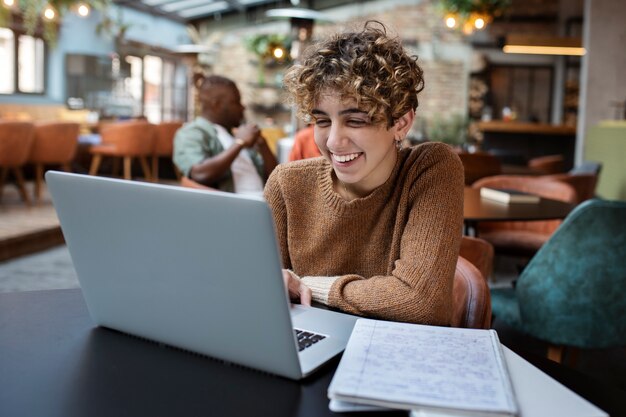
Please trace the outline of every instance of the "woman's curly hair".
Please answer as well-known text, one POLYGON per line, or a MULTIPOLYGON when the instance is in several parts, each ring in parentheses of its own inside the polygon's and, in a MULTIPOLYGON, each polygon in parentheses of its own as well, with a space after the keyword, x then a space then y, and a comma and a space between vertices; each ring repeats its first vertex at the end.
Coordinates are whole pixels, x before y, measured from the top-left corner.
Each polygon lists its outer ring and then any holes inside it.
POLYGON ((359 108, 367 111, 374 124, 385 123, 390 127, 409 110, 415 110, 418 105, 417 94, 424 89, 423 71, 417 63, 417 57, 408 55, 398 38, 390 38, 387 34, 385 26, 378 21, 368 21, 360 32, 350 32, 335 34, 328 39, 312 46, 306 50, 301 63, 295 64, 285 75, 284 82, 290 97, 290 103, 298 108, 298 116, 308 120, 321 93, 327 90, 340 93, 342 99, 355 99, 359 108))

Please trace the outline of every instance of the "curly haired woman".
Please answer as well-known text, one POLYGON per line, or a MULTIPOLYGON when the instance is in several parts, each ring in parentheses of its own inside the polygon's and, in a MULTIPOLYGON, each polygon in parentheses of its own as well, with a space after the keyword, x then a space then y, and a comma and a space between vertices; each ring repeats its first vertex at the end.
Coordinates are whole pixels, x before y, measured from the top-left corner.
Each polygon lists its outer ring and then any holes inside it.
POLYGON ((265 197, 272 209, 284 265, 283 277, 291 299, 306 304, 316 301, 349 313, 389 320, 440 325, 450 325, 452 300, 452 285, 462 232, 463 170, 459 159, 448 146, 440 143, 428 143, 410 148, 401 148, 402 143, 413 123, 418 102, 417 95, 424 87, 423 74, 416 57, 409 56, 398 39, 387 35, 385 26, 378 22, 367 22, 361 31, 337 34, 308 49, 300 63, 292 67, 285 76, 285 84, 300 115, 314 124, 314 137, 323 157, 281 165, 271 175, 265 189, 265 197))

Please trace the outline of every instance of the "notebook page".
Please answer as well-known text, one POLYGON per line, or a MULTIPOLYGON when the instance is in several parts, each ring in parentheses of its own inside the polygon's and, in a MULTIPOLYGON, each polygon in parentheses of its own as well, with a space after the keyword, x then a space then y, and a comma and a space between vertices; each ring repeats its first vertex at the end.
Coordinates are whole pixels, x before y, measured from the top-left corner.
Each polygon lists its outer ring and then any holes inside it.
POLYGON ((328 391, 330 398, 367 402, 382 405, 394 405, 399 408, 452 408, 471 411, 477 410, 505 414, 516 414, 517 410, 497 334, 490 330, 465 329, 418 325, 363 319, 358 319, 349 342, 328 391))

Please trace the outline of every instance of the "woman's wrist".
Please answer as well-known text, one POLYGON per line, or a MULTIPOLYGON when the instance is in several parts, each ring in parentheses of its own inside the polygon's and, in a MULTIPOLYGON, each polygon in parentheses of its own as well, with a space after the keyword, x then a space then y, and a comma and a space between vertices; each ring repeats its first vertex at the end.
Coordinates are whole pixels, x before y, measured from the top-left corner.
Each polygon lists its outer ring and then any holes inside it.
POLYGON ((335 281, 341 277, 335 276, 330 277, 324 276, 304 276, 299 279, 308 287, 312 290, 312 299, 317 302, 327 305, 329 304, 329 294, 332 286, 335 281))

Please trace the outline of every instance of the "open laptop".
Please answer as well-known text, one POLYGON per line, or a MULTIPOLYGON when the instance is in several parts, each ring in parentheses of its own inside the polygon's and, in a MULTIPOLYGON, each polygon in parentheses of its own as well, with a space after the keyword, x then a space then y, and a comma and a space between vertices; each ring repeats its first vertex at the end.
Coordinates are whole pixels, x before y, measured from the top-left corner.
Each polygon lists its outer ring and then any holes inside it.
POLYGON ((96 324, 173 346, 293 379, 305 377, 345 348, 357 317, 328 310, 289 304, 282 278, 281 265, 271 212, 266 202, 259 198, 146 183, 48 171, 46 179, 61 225, 90 315, 96 324), (299 347, 294 329, 302 329, 309 340, 299 347))

